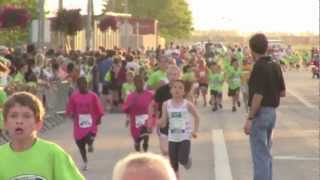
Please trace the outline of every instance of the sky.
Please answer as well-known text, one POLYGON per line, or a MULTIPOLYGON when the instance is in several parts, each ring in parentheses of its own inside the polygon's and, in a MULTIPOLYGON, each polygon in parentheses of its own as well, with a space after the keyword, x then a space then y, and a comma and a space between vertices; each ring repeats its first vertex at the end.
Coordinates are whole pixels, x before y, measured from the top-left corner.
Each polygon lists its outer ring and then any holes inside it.
MULTIPOLYGON (((229 30, 237 30, 241 32, 253 32, 257 31, 278 32, 290 32, 294 33, 301 32, 310 32, 319 33, 319 0, 187 0, 193 15, 193 25, 196 30, 224 29, 229 30)), ((85 13, 86 5, 87 0, 64 0, 64 7, 69 8, 81 8, 83 9, 82 13, 85 13)), ((58 7, 58 0, 47 0, 47 6, 51 11, 55 11, 58 7)), ((101 13, 102 0, 94 0, 95 8, 95 13, 101 13)))

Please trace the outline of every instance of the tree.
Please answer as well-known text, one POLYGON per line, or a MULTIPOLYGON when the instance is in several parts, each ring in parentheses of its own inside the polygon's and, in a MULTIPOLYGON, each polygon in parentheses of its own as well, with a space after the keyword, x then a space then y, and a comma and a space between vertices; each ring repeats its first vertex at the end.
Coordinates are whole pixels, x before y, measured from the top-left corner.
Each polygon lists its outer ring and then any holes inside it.
MULTIPOLYGON (((192 27, 192 14, 186 1, 187 0, 128 0, 128 8, 129 12, 134 16, 132 17, 151 19, 149 18, 157 19, 159 22, 160 35, 170 40, 173 39, 178 39, 187 38, 191 35, 192 27)), ((115 8, 116 12, 124 13, 125 6, 124 5, 125 0, 114 0, 115 4, 115 8)), ((106 8, 110 8, 110 4, 111 0, 105 0, 106 4, 105 5, 106 8)))

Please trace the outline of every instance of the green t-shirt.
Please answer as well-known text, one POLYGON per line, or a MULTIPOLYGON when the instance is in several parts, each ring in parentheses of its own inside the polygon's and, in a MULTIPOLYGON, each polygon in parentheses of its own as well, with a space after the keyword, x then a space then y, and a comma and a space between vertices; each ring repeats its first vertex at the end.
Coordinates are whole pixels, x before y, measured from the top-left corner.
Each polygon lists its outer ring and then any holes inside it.
POLYGON ((307 63, 308 62, 309 62, 311 57, 310 57, 309 53, 305 53, 303 56, 303 61, 307 63))
POLYGON ((0 89, 0 109, 1 107, 0 114, 0 129, 3 129, 3 126, 4 124, 2 111, 3 105, 5 102, 7 98, 7 96, 6 92, 2 89, 0 89))
POLYGON ((126 96, 130 94, 129 93, 136 91, 135 90, 135 85, 132 83, 124 83, 122 87, 122 94, 123 92, 126 96))
POLYGON ((84 67, 85 77, 87 81, 87 82, 91 82, 93 78, 92 75, 92 66, 86 65, 84 67))
POLYGON ((41 139, 37 139, 36 143, 29 149, 25 151, 21 152, 14 152, 10 147, 9 143, 0 146, 0 180, 24 180, 28 179, 37 180, 86 180, 81 174, 72 159, 62 148, 55 144, 41 139))
POLYGON ((235 70, 234 67, 231 67, 227 73, 229 88, 230 89, 234 90, 235 89, 240 88, 241 84, 241 80, 242 70, 238 68, 239 69, 235 70))
POLYGON ((13 82, 17 82, 24 83, 25 81, 25 79, 23 75, 19 72, 16 73, 18 74, 15 74, 12 80, 13 82))
POLYGON ((222 92, 223 88, 224 79, 224 75, 221 73, 210 73, 208 79, 209 77, 209 86, 210 90, 213 90, 218 92, 222 92))
POLYGON ((151 74, 149 78, 148 77, 147 85, 151 87, 155 87, 160 81, 168 81, 166 72, 162 71, 163 70, 159 70, 151 74))
POLYGON ((105 81, 110 82, 111 80, 111 72, 109 72, 111 71, 107 72, 104 78, 105 81))
POLYGON ((243 63, 244 55, 242 52, 237 51, 235 55, 235 56, 238 61, 238 63, 239 61, 241 65, 243 63))
POLYGON ((228 57, 224 57, 222 60, 222 66, 225 72, 228 72, 232 66, 231 67, 231 62, 229 58, 228 57))
POLYGON ((183 74, 181 79, 184 81, 188 81, 192 82, 195 81, 196 78, 194 72, 188 72, 183 74))

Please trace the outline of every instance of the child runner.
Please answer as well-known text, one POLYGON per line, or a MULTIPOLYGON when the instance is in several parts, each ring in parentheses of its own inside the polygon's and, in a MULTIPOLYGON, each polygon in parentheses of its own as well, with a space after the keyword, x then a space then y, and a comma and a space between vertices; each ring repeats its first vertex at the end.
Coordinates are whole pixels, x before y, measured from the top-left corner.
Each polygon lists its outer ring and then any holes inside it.
POLYGON ((200 86, 196 83, 196 77, 191 65, 186 65, 183 67, 183 71, 182 80, 185 82, 186 86, 185 93, 186 91, 186 98, 190 101, 196 103, 194 96, 195 91, 194 90, 200 86))
POLYGON ((63 149, 56 144, 38 138, 37 133, 42 128, 44 113, 44 108, 40 100, 35 96, 26 92, 20 92, 12 95, 6 102, 3 109, 5 127, 9 133, 11 139, 9 143, 0 146, 0 170, 1 168, 0 177, 1 180, 16 179, 14 180, 26 179, 49 180, 67 179, 78 180, 83 180, 85 179, 80 173, 72 159, 63 149))
POLYGON ((126 75, 126 77, 127 81, 122 85, 122 93, 121 91, 122 99, 125 100, 126 100, 128 95, 133 92, 135 91, 134 77, 135 75, 133 71, 128 71, 126 75))
POLYGON ((218 110, 218 108, 222 109, 222 96, 224 79, 224 75, 221 71, 221 67, 216 63, 214 61, 211 65, 210 63, 210 69, 211 71, 209 75, 209 83, 211 98, 211 100, 213 107, 212 111, 214 111, 218 110))
MULTIPOLYGON (((165 101, 172 98, 170 91, 170 88, 174 82, 180 78, 180 73, 181 75, 180 69, 176 66, 169 66, 167 70, 167 77, 169 81, 169 83, 160 87, 155 93, 154 99, 154 103, 155 103, 157 108, 155 111, 159 120, 162 116, 162 106, 165 101)), ((167 156, 168 154, 168 123, 166 126, 157 130, 158 136, 159 136, 159 140, 160 148, 162 155, 167 156)), ((152 106, 150 109, 155 105, 149 105, 152 106)))
POLYGON ((242 94, 244 104, 246 112, 250 111, 249 110, 248 106, 249 94, 248 82, 250 75, 251 69, 252 69, 251 65, 249 61, 251 60, 247 59, 244 59, 242 67, 242 71, 243 71, 241 75, 241 87, 240 87, 242 94))
POLYGON ((85 77, 80 77, 77 82, 79 90, 76 91, 69 97, 66 110, 66 114, 71 117, 74 123, 74 137, 84 163, 83 166, 83 170, 87 170, 87 165, 88 161, 86 151, 86 145, 88 145, 88 152, 93 152, 93 143, 96 136, 98 130, 98 126, 101 122, 101 119, 104 114, 103 107, 98 97, 94 92, 88 91, 87 82, 85 77))
POLYGON ((148 108, 151 103, 153 99, 153 95, 152 91, 144 90, 144 82, 143 78, 139 75, 134 76, 134 83, 136 91, 130 94, 129 95, 126 100, 123 107, 123 111, 127 113, 129 117, 130 131, 134 141, 134 147, 137 152, 140 152, 141 148, 141 143, 143 140, 143 148, 144 152, 148 151, 149 141, 149 136, 147 130, 148 129, 147 124, 147 119, 149 119, 148 110, 148 108))
POLYGON ((190 157, 191 143, 191 137, 196 138, 199 127, 199 116, 197 111, 194 105, 190 102, 184 98, 185 94, 185 84, 183 80, 178 80, 174 82, 173 81, 170 91, 172 95, 172 99, 170 99, 163 104, 162 109, 163 114, 159 124, 160 127, 165 127, 168 122, 169 124, 169 132, 168 136, 169 146, 169 158, 172 166, 176 173, 178 180, 179 178, 179 163, 183 165, 187 169, 191 168, 192 162, 190 157))
POLYGON ((241 83, 241 78, 240 80, 241 74, 241 69, 239 68, 239 64, 237 59, 236 58, 232 58, 231 62, 231 66, 227 72, 228 83, 229 85, 228 96, 231 97, 232 97, 232 111, 235 112, 236 110, 236 104, 240 107, 241 104, 239 99, 239 95, 241 83))
POLYGON ((198 66, 196 73, 197 78, 199 85, 199 87, 197 89, 197 95, 198 97, 201 93, 202 95, 204 104, 203 104, 205 108, 207 105, 207 101, 208 83, 208 76, 209 72, 206 64, 204 59, 201 59, 197 62, 199 63, 198 66))

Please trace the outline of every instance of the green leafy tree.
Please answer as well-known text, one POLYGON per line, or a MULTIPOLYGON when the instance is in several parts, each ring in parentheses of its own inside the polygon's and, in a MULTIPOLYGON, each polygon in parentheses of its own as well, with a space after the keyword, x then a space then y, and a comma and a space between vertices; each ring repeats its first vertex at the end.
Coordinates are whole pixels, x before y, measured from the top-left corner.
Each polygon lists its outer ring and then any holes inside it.
MULTIPOLYGON (((190 37, 192 29, 192 14, 186 1, 187 0, 128 0, 128 10, 134 17, 143 18, 150 18, 157 19, 159 22, 160 35, 164 37, 169 40, 186 38, 190 37)), ((125 0, 114 0, 115 4, 114 6, 116 12, 125 13, 125 0)), ((105 0, 105 11, 110 10, 112 0, 105 0)))

